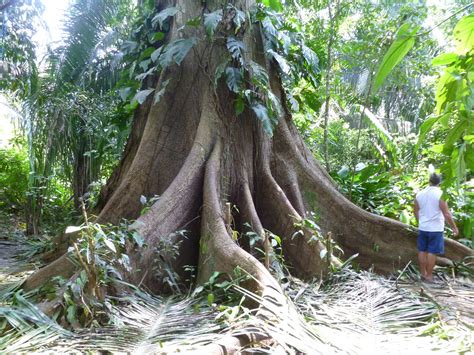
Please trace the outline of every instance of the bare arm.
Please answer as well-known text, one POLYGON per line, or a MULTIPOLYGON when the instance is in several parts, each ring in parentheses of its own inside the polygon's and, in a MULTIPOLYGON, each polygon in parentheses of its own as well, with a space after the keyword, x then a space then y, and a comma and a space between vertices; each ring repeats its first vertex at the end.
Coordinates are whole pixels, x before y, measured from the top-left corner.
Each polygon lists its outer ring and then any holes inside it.
POLYGON ((414 207, 414 211, 415 217, 417 221, 418 223, 419 221, 419 205, 415 197, 414 207))
POLYGON ((454 236, 457 236, 459 232, 457 227, 452 217, 452 215, 449 209, 447 202, 440 199, 439 204, 439 206, 446 220, 451 227, 453 231, 454 236))

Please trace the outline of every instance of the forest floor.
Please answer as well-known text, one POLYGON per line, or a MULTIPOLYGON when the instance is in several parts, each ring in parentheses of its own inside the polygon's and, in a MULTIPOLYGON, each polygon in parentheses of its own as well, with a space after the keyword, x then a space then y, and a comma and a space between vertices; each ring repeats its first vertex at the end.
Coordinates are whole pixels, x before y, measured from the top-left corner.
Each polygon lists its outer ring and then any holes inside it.
MULTIPOLYGON (((398 354, 414 349, 419 353, 469 353, 474 351, 472 334, 474 321, 474 282, 468 278, 457 277, 438 270, 436 283, 430 284, 419 282, 414 274, 390 280, 370 273, 358 273, 349 280, 337 281, 324 292, 317 283, 310 284, 297 280, 287 282, 285 291, 304 319, 315 318, 311 325, 322 344, 334 342, 339 344, 329 347, 330 353, 367 354, 377 353, 398 354), (412 306, 413 315, 427 308, 430 313, 425 322, 409 322, 409 313, 397 325, 397 312, 406 312, 404 308, 412 306), (398 303, 403 303, 405 298, 409 298, 411 303, 396 308, 398 303)), ((41 352, 55 353, 70 352, 67 342, 75 342, 77 346, 72 348, 74 354, 96 349, 99 340, 105 349, 114 353, 127 347, 127 351, 147 351, 153 347, 153 353, 173 352, 180 348, 179 342, 163 347, 164 342, 159 341, 160 350, 156 350, 156 344, 152 345, 152 339, 158 338, 157 328, 162 327, 172 329, 173 325, 163 323, 164 319, 172 322, 172 317, 165 312, 183 313, 182 307, 197 307, 194 302, 173 301, 149 298, 147 307, 156 302, 156 308, 140 309, 135 304, 132 310, 123 309, 118 312, 124 317, 119 324, 127 326, 126 332, 134 335, 134 339, 128 338, 114 344, 117 329, 110 334, 110 327, 92 330, 80 329, 66 335, 57 334, 49 339, 40 348, 41 352), (89 348, 86 344, 96 338, 95 344, 89 348)), ((22 243, 21 223, 16 215, 0 214, 0 294, 10 285, 19 282, 38 267, 25 259, 25 247, 22 243)), ((227 333, 231 327, 224 331, 222 327, 207 327, 205 321, 215 317, 219 312, 207 312, 204 318, 193 318, 196 326, 202 324, 203 331, 191 335, 200 339, 208 332, 227 333)), ((22 352, 31 353, 37 351, 21 338, 4 345, 0 335, 0 350, 18 349, 22 352)), ((2 312, 9 306, 0 299, 0 326, 2 322, 2 312)), ((288 348, 282 347, 278 353, 289 353, 288 348)), ((174 337, 165 331, 167 342, 174 337)), ((177 339, 184 336, 179 329, 177 339)), ((329 353, 320 348, 319 353, 329 353)))

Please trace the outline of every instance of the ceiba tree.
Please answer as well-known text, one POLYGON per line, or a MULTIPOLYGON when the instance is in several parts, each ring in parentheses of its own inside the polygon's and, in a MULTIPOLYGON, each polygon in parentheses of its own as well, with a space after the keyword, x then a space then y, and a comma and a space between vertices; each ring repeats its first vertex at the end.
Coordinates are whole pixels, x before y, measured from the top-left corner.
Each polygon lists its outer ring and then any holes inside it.
MULTIPOLYGON (((256 245, 270 253, 268 240, 270 232, 280 236, 283 255, 292 273, 301 278, 320 277, 327 268, 319 253, 325 248, 320 240, 311 239, 312 231, 294 224, 303 221, 309 210, 315 213, 322 235, 330 233, 347 257, 357 253, 357 261, 363 268, 373 267, 377 272, 388 273, 416 259, 416 232, 400 222, 368 213, 347 200, 305 145, 294 126, 281 80, 282 63, 272 43, 271 33, 263 29, 266 19, 257 14, 256 0, 210 1, 165 0, 156 2, 160 10, 157 23, 170 25, 163 44, 152 56, 159 63, 160 71, 150 80, 155 90, 135 112, 131 133, 120 163, 101 192, 99 223, 118 223, 122 218, 137 219, 133 226, 145 239, 145 247, 129 249, 134 273, 127 275, 130 281, 144 284, 156 293, 164 290, 162 276, 153 271, 157 258, 157 248, 164 243, 180 246, 178 258, 167 260, 178 274, 184 275, 184 265, 197 265, 198 281, 206 281, 215 270, 230 275, 238 267, 253 276, 255 281, 246 285, 255 291, 279 293, 279 287, 249 239, 252 231, 262 237, 256 245), (160 197, 145 214, 141 215, 140 195, 160 197), (174 231, 188 230, 186 238, 174 231), (234 241, 233 230, 240 233, 238 239, 234 241), (304 233, 295 236, 295 231, 302 228, 304 233)), ((68 240, 62 236, 52 262, 32 275, 25 284, 26 288, 35 288, 54 275, 71 276, 75 267, 64 253, 68 240)), ((472 253, 470 249, 452 240, 446 240, 446 257, 438 261, 459 260, 472 253)), ((340 260, 333 258, 331 263, 338 264, 340 260)))

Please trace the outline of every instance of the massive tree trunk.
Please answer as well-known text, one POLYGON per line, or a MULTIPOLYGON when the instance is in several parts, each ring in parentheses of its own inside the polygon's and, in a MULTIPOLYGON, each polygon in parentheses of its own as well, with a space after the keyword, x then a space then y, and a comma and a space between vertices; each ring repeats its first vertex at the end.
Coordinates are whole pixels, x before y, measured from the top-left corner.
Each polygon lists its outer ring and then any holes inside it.
MULTIPOLYGON (((181 9, 171 22, 167 43, 183 37, 194 36, 200 39, 180 65, 172 65, 161 71, 154 84, 158 92, 169 79, 165 94, 156 105, 150 97, 136 112, 131 134, 121 162, 102 192, 99 222, 118 223, 121 218, 138 219, 134 226, 146 240, 146 246, 138 250, 130 250, 134 272, 128 277, 135 283, 144 284, 157 293, 163 290, 163 276, 156 272, 156 263, 168 262, 179 275, 184 275, 183 265, 197 265, 199 281, 205 281, 215 270, 231 275, 237 266, 255 277, 255 281, 249 283, 249 287, 264 292, 278 290, 278 285, 261 261, 265 258, 252 249, 247 232, 251 229, 265 241, 259 243, 268 249, 268 237, 271 232, 281 237, 283 254, 293 273, 302 278, 320 277, 328 267, 320 257, 321 241, 311 239, 311 230, 304 230, 304 235, 295 235, 295 223, 302 220, 310 210, 315 212, 322 236, 330 233, 344 251, 345 258, 358 253, 356 260, 363 268, 373 267, 377 272, 388 273, 402 267, 416 258, 416 232, 405 224, 369 213, 354 205, 341 194, 332 180, 306 147, 292 122, 276 62, 265 57, 263 39, 258 24, 246 24, 238 33, 245 45, 245 60, 257 62, 268 71, 269 88, 280 101, 283 108, 281 116, 272 136, 265 132, 252 110, 247 108, 237 117, 234 106, 236 97, 221 79, 215 85, 215 73, 223 57, 228 55, 225 39, 226 29, 225 19, 213 41, 208 38, 203 28, 184 26, 188 21, 223 6, 224 1, 208 1, 206 6, 201 1, 171 0, 159 6, 174 5, 181 9), (179 256, 174 260, 156 252, 164 244, 179 245, 179 256), (141 216, 140 195, 160 197, 147 213, 141 216), (186 238, 174 231, 188 230, 186 238), (232 239, 233 230, 240 233, 237 240, 232 239)), ((75 267, 63 256, 53 264, 39 271, 28 280, 27 288, 35 287, 53 274, 60 263, 62 275, 75 267)), ((472 252, 455 241, 446 240, 446 257, 457 261, 472 252)), ((247 10, 256 2, 251 0, 232 1, 237 8, 247 10)))

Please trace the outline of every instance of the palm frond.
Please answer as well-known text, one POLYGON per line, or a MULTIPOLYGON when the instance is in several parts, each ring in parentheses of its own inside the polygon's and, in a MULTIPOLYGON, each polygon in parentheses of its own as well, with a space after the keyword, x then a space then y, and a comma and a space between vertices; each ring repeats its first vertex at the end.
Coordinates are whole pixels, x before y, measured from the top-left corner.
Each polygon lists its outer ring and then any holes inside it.
POLYGON ((340 353, 357 354, 367 352, 398 353, 415 349, 421 353, 437 351, 444 353, 451 351, 469 351, 471 331, 464 323, 450 328, 437 317, 439 311, 435 303, 407 289, 397 287, 397 282, 366 272, 358 273, 348 270, 343 270, 324 283, 316 282, 308 283, 292 278, 284 285, 288 303, 281 305, 261 297, 237 285, 232 286, 234 291, 263 305, 257 313, 239 305, 222 309, 208 305, 205 295, 164 298, 151 295, 138 289, 120 298, 109 298, 111 317, 109 326, 69 332, 50 322, 32 305, 20 297, 21 308, 8 311, 0 307, 0 314, 9 316, 9 324, 15 324, 16 332, 7 332, 0 343, 0 350, 21 352, 76 353, 109 351, 115 353, 123 352, 140 354, 145 353, 155 354, 200 351, 204 346, 219 343, 224 337, 257 334, 270 340, 260 344, 250 344, 240 351, 264 353, 340 353))
MULTIPOLYGON (((107 52, 113 49, 120 37, 119 32, 116 28, 123 20, 126 9, 131 10, 129 1, 119 0, 102 0, 98 1, 88 0, 77 0, 71 7, 67 17, 64 22, 64 31, 66 35, 65 44, 58 49, 54 55, 60 61, 56 63, 57 68, 58 86, 68 83, 83 84, 92 84, 105 68, 99 63, 107 56, 107 52)), ((107 88, 99 88, 105 90, 113 86, 110 82, 107 88)))
POLYGON ((367 272, 357 273, 345 270, 342 274, 337 275, 321 290, 318 284, 310 286, 295 280, 287 291, 291 297, 295 298, 295 304, 300 314, 304 314, 307 326, 316 328, 323 341, 336 347, 342 352, 346 353, 383 352, 392 353, 394 348, 399 352, 415 349, 428 352, 438 349, 444 351, 449 348, 464 347, 462 343, 454 343, 435 337, 423 336, 428 325, 436 324, 438 309, 434 303, 426 300, 422 300, 415 294, 396 287, 396 282, 367 272))

